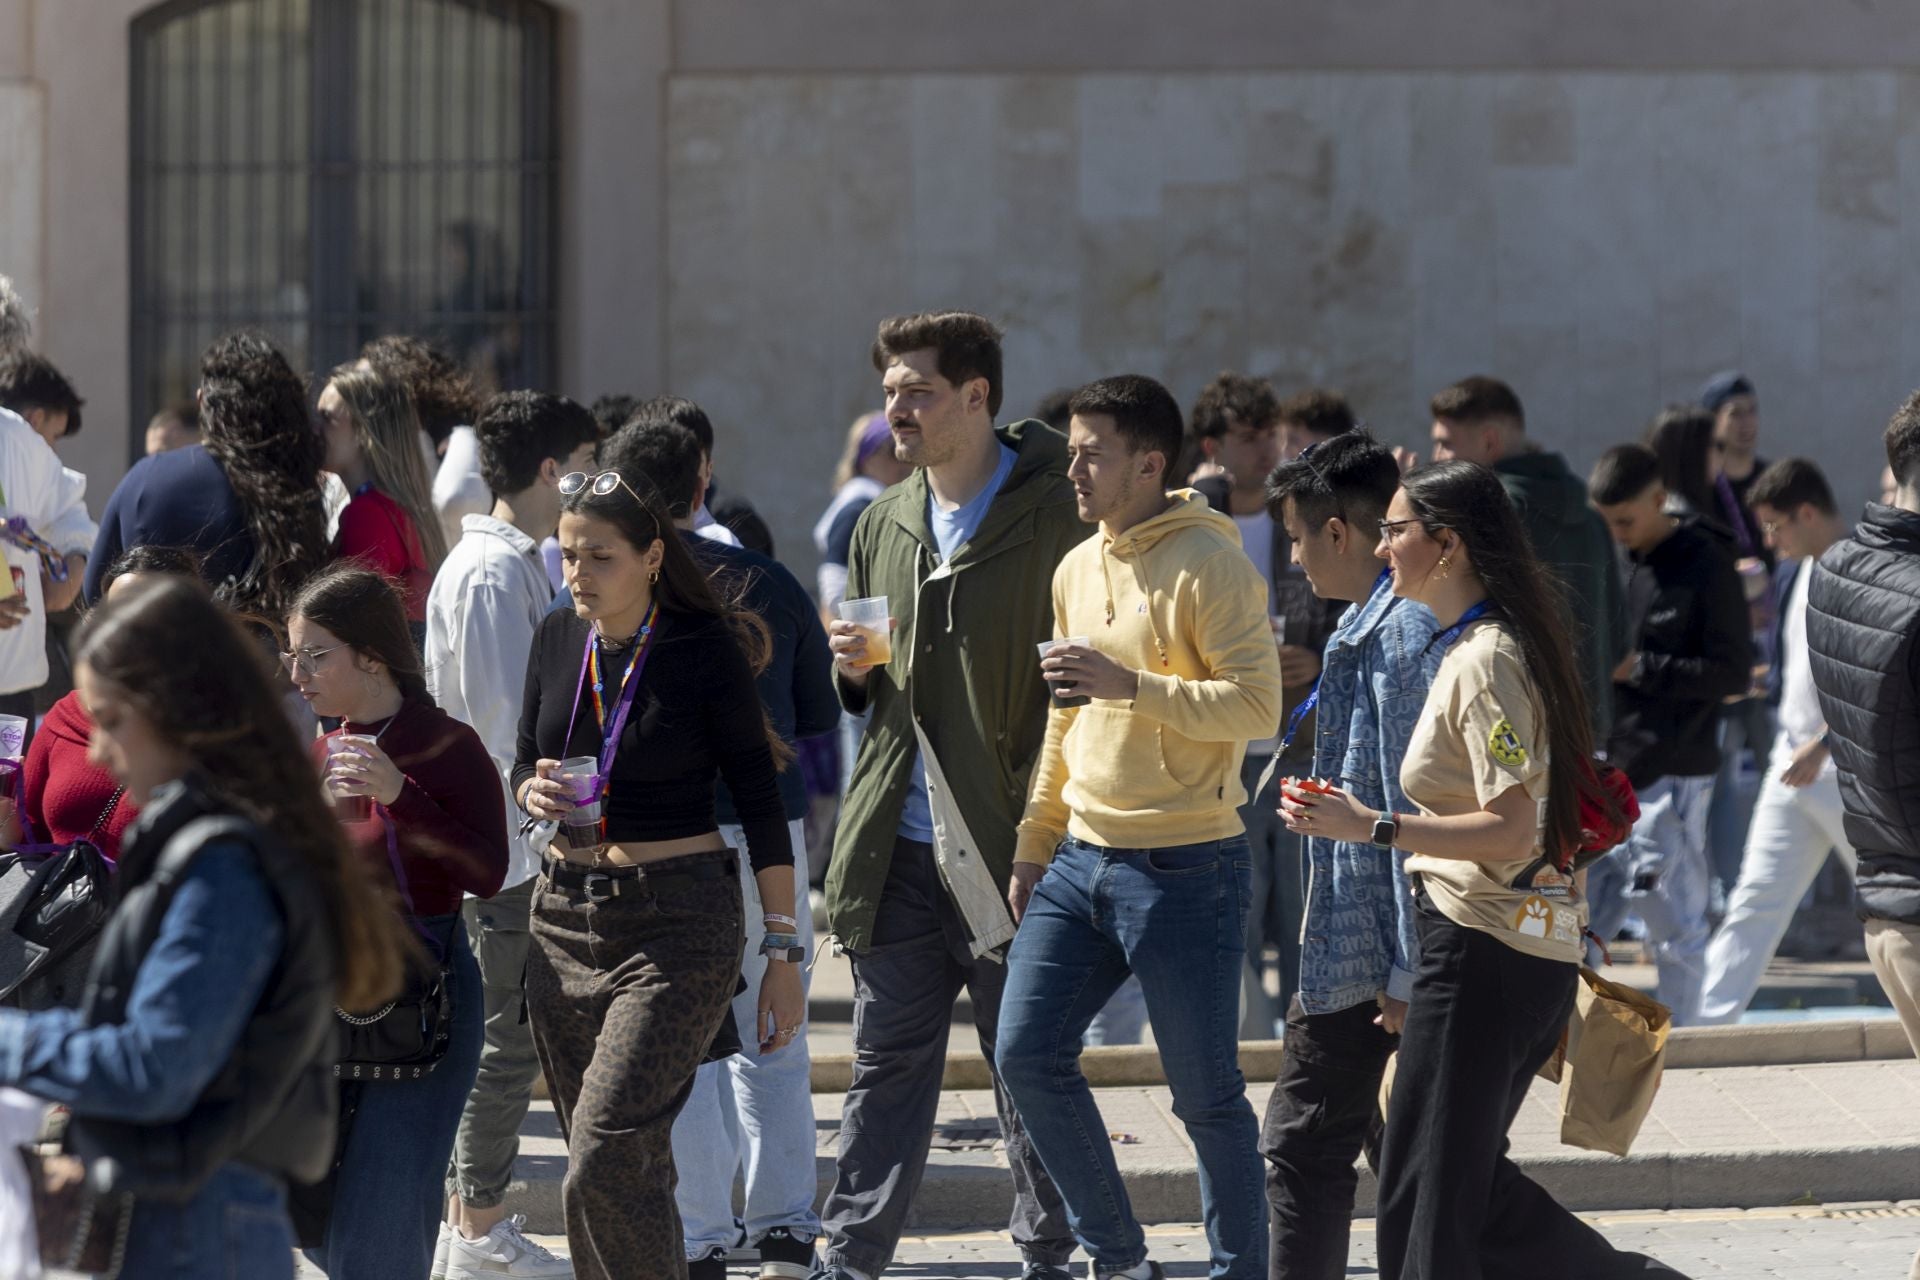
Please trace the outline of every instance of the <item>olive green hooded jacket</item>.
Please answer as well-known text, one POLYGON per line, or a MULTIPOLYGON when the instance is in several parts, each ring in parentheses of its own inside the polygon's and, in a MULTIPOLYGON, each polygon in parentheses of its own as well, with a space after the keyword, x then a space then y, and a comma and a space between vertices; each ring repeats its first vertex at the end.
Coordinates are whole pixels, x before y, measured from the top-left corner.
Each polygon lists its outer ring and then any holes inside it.
POLYGON ((837 944, 856 953, 869 946, 916 754, 925 745, 936 864, 967 929, 975 956, 993 954, 1011 940, 1014 925, 1004 899, 1031 772, 1044 737, 1050 697, 1040 673, 1037 645, 1053 636, 1052 576, 1062 556, 1095 528, 1079 520, 1066 468, 1066 439, 1044 423, 1028 420, 999 429, 997 436, 1019 456, 974 536, 942 566, 927 518, 929 487, 924 470, 888 490, 863 511, 854 533, 848 563, 848 599, 885 595, 896 623, 890 662, 873 670, 864 689, 837 680, 843 704, 852 712, 871 711, 842 808, 827 886, 829 916, 837 944))

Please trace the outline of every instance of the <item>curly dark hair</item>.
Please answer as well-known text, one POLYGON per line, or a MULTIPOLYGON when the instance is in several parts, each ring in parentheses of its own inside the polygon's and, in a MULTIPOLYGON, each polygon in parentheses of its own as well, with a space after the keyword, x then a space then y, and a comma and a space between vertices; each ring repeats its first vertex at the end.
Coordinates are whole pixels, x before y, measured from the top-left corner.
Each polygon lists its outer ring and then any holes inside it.
POLYGON ((444 351, 417 338, 405 335, 388 335, 371 340, 362 347, 361 355, 382 377, 406 387, 422 426, 437 447, 442 446, 455 427, 474 423, 481 406, 481 397, 468 371, 444 351))
POLYGON ((933 349, 937 354, 936 366, 941 376, 956 389, 977 377, 988 383, 987 408, 989 418, 998 418, 1003 392, 1003 330, 988 319, 971 312, 952 310, 890 317, 880 323, 871 353, 874 368, 883 374, 894 360, 918 350, 933 349))
POLYGON ((1251 428, 1263 428, 1278 422, 1278 401, 1267 379, 1223 371, 1207 384, 1194 404, 1189 424, 1194 439, 1218 439, 1225 436, 1229 428, 1229 417, 1236 418, 1251 428))
POLYGON ((216 339, 203 356, 201 374, 203 444, 228 479, 240 503, 255 544, 254 557, 243 579, 226 593, 237 608, 272 618, 284 617, 295 592, 328 559, 328 537, 320 477, 324 448, 308 414, 305 382, 267 338, 255 331, 237 331, 216 339))

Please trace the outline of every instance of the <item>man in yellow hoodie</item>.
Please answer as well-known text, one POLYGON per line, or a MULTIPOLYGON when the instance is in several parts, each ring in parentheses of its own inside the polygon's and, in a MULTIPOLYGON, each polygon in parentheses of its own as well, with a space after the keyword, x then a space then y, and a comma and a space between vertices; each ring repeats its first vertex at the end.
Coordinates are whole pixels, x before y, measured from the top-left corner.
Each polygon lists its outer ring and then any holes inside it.
POLYGON ((1173 1097, 1198 1157, 1214 1278, 1256 1280, 1267 1273, 1267 1224, 1257 1127, 1237 1064, 1238 998, 1251 867, 1239 807, 1245 799, 1240 766, 1246 743, 1269 733, 1281 710, 1281 678, 1268 618, 1266 584, 1243 551, 1238 529, 1191 490, 1165 491, 1167 466, 1180 450, 1183 416, 1167 390, 1149 378, 1125 375, 1089 384, 1072 399, 1068 469, 1080 517, 1101 531, 1066 554, 1052 579, 1056 642, 1040 666, 1057 697, 1019 832, 1009 902, 1019 927, 1011 949, 996 1052, 1000 1073, 1100 1279, 1161 1277, 1131 1210, 1098 1109, 1078 1063, 1082 1033, 1129 973, 1139 977, 1173 1097))

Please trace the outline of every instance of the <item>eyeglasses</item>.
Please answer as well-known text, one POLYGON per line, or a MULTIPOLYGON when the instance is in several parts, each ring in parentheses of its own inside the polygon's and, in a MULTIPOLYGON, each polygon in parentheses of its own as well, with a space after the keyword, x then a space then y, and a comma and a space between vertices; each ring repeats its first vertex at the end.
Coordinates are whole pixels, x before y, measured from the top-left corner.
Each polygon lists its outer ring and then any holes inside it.
POLYGON ((592 496, 598 497, 610 495, 617 489, 624 489, 638 502, 644 506, 645 502, 616 470, 609 469, 597 473, 571 472, 561 478, 558 483, 559 492, 564 496, 572 496, 589 489, 592 496))
POLYGON ((1409 525, 1422 525, 1423 521, 1417 518, 1408 518, 1400 520, 1389 520, 1383 519, 1378 522, 1378 526, 1382 540, 1390 543, 1396 540, 1400 529, 1409 525))
POLYGON ((309 647, 289 652, 280 652, 278 656, 281 666, 289 675, 302 674, 311 677, 316 674, 318 661, 325 656, 348 645, 342 644, 322 649, 317 649, 309 647))

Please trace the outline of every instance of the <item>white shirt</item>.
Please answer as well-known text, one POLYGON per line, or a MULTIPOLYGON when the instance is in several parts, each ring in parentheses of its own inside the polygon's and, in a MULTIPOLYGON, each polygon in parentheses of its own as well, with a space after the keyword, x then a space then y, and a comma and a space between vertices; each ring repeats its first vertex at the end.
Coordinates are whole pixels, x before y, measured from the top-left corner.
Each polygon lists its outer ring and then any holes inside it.
MULTIPOLYGON (((92 544, 85 531, 94 527, 84 507, 85 477, 64 467, 50 445, 19 415, 0 408, 0 518, 23 517, 34 532, 51 543, 62 554, 90 552, 92 544)), ((12 693, 39 688, 49 677, 45 639, 45 612, 40 557, 33 552, 8 542, 0 544, 5 563, 0 572, 20 568, 23 590, 30 612, 16 627, 0 632, 0 693, 12 693)))
POLYGON ((511 779, 522 698, 535 630, 551 605, 554 595, 533 540, 514 526, 489 515, 469 515, 462 522, 462 534, 437 572, 428 595, 425 657, 428 688, 441 709, 475 729, 498 769, 505 794, 510 837, 509 864, 503 889, 523 883, 539 869, 538 857, 519 835, 520 816, 512 796, 511 779))
MULTIPOLYGON (((1775 657, 1782 663, 1781 699, 1779 713, 1779 737, 1789 752, 1821 736, 1827 729, 1812 677, 1807 635, 1808 586, 1814 566, 1803 560, 1790 589, 1782 625, 1781 653, 1775 657)), ((1787 755, 1776 751, 1773 767, 1784 767, 1787 755)), ((1826 769, 1835 767, 1829 758, 1826 769)))
POLYGON ((464 535, 464 517, 475 514, 484 515, 492 510, 493 496, 482 474, 480 447, 475 428, 462 425, 453 427, 448 437, 445 451, 433 471, 431 501, 441 520, 447 544, 450 548, 464 535))
POLYGON ((1262 511, 1249 515, 1235 515, 1231 517, 1240 532, 1244 550, 1258 571, 1263 582, 1271 584, 1273 577, 1273 519, 1262 511))
POLYGON ((708 539, 733 547, 741 547, 742 543, 733 531, 713 518, 703 503, 693 516, 693 532, 708 539))

